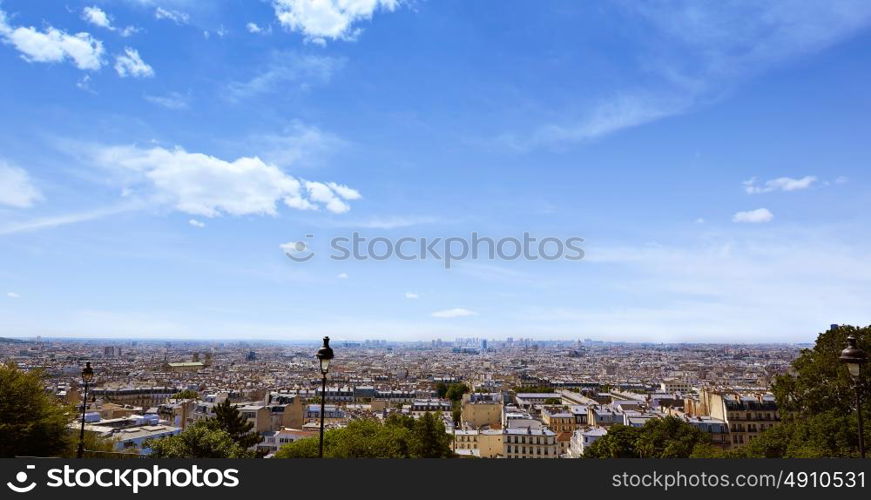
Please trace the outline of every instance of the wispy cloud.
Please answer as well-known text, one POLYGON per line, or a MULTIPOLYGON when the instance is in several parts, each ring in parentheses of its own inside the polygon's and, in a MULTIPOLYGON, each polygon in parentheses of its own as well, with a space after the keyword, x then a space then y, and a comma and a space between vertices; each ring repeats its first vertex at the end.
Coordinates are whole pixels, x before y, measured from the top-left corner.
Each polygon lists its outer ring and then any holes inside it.
POLYGON ((169 20, 179 25, 188 24, 190 20, 190 16, 185 12, 157 7, 154 13, 155 18, 159 20, 169 20))
POLYGON ((26 208, 31 206, 36 202, 44 198, 41 193, 33 183, 28 173, 24 169, 0 160, 0 204, 17 208, 26 208))
POLYGON ((177 92, 171 92, 165 95, 146 95, 142 97, 149 102, 172 110, 178 110, 187 109, 189 105, 189 97, 177 92))
POLYGON ((282 167, 298 167, 318 165, 323 159, 333 153, 346 147, 348 142, 336 135, 311 125, 305 124, 299 121, 295 121, 278 133, 272 132, 252 135, 246 138, 240 147, 253 148, 257 150, 259 156, 270 162, 282 167))
POLYGON ((617 1, 630 16, 644 20, 652 30, 640 51, 645 65, 639 68, 651 82, 647 88, 629 88, 601 98, 586 113, 542 126, 525 135, 514 132, 500 136, 499 142, 515 149, 556 146, 594 140, 619 131, 688 112, 720 99, 744 80, 797 59, 829 48, 871 24, 871 4, 862 0, 833 0, 826 2, 808 2, 797 0, 770 2, 743 0, 724 2, 699 2, 691 0, 656 0, 648 2, 617 1), (654 36, 657 43, 647 43, 654 36))
POLYGON ((621 130, 638 126, 684 112, 693 105, 692 97, 685 96, 668 97, 645 92, 626 92, 606 98, 599 103, 584 117, 579 121, 545 125, 527 135, 512 133, 503 134, 497 141, 515 150, 527 150, 542 146, 549 146, 593 140, 621 130))
MULTIPOLYGON (((797 227, 773 227, 764 231, 710 231, 679 243, 614 246, 603 245, 588 252, 586 262, 594 270, 607 271, 602 294, 615 293, 633 298, 631 303, 611 302, 606 305, 552 307, 544 306, 526 320, 552 326, 556 332, 573 325, 614 338, 704 340, 795 340, 803 335, 810 340, 815 327, 823 328, 834 321, 867 323, 867 305, 871 299, 867 284, 871 277, 871 268, 865 264, 871 257, 866 240, 855 240, 849 226, 812 227, 805 224, 797 227)), ((519 317, 527 313, 517 310, 519 317)))
POLYGON ((793 191, 807 189, 818 180, 815 176, 806 176, 799 179, 787 177, 782 177, 769 180, 760 185, 755 178, 751 178, 743 183, 745 190, 748 194, 755 194, 766 193, 776 191, 793 191))
POLYGON ((122 205, 88 211, 65 214, 31 219, 19 222, 15 222, 0 226, 0 235, 7 235, 35 231, 84 222, 95 220, 122 213, 138 210, 143 207, 135 202, 122 205))
POLYGON ((462 308, 453 308, 451 309, 442 310, 431 313, 431 316, 437 318, 457 318, 475 316, 479 314, 474 311, 468 309, 462 308))
POLYGON ((416 226, 419 225, 436 223, 440 221, 438 217, 424 216, 377 216, 366 219, 354 221, 348 221, 342 224, 343 226, 364 228, 369 229, 392 229, 416 226))
POLYGON ((322 85, 328 83, 336 72, 340 70, 346 61, 341 58, 310 54, 301 54, 294 52, 279 52, 273 54, 268 64, 254 77, 246 81, 231 82, 226 88, 226 96, 229 100, 234 101, 243 99, 280 90, 284 92, 294 89, 298 91, 305 91, 314 85, 322 85))

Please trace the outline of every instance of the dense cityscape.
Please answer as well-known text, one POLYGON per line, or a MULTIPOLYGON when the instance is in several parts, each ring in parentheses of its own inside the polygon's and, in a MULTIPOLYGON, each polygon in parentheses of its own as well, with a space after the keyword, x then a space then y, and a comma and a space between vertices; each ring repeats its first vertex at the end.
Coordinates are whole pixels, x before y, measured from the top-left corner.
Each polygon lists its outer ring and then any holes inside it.
MULTIPOLYGON (((709 434, 714 445, 725 450, 740 447, 780 420, 770 385, 774 377, 787 372, 801 345, 643 344, 602 342, 588 339, 573 341, 461 338, 426 342, 334 341, 335 358, 331 363, 325 395, 325 428, 340 428, 357 419, 387 419, 392 413, 417 417, 429 412, 441 419, 455 455, 479 457, 578 458, 614 424, 641 428, 648 420, 674 416, 709 434), (457 395, 448 393, 451 386, 464 387, 457 395)), ((251 424, 260 439, 252 448, 269 457, 284 444, 317 435, 320 417, 321 375, 314 355, 317 344, 132 340, 71 340, 39 338, 0 342, 0 357, 25 370, 44 369, 51 394, 81 408, 82 384, 80 373, 85 362, 92 363, 94 374, 84 415, 86 431, 114 441, 115 451, 149 454, 147 441, 180 434, 191 423, 212 417, 216 405, 228 399, 251 424), (184 391, 186 398, 173 397, 184 391)))

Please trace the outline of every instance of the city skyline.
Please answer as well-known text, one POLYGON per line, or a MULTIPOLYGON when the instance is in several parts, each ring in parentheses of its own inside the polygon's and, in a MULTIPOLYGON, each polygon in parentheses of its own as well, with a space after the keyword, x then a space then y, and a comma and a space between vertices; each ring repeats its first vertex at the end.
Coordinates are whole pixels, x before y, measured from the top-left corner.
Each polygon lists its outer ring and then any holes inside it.
POLYGON ((808 343, 832 323, 868 325, 871 234, 867 132, 871 5, 861 1, 704 4, 680 1, 527 4, 372 0, 305 10, 298 1, 72 0, 62 6, 6 0, 0 3, 0 107, 0 337, 232 340, 240 336, 261 340, 308 339, 422 341, 460 337, 556 339, 667 343, 808 343), (584 259, 551 261, 463 259, 449 269, 436 260, 334 261, 326 257, 330 239, 356 233, 386 239, 468 237, 472 232, 494 238, 583 238, 584 259), (308 241, 320 258, 298 263, 284 253, 299 241, 308 241))

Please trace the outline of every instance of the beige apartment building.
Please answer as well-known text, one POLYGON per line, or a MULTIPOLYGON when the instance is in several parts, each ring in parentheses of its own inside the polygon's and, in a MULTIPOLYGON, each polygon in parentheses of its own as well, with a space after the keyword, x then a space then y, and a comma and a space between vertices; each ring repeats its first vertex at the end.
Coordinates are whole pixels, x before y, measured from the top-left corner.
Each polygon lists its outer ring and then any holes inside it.
POLYGON ((726 423, 729 435, 727 439, 730 448, 740 447, 752 441, 761 432, 780 423, 780 414, 773 396, 769 394, 741 394, 729 391, 718 391, 707 388, 703 388, 700 392, 698 400, 686 400, 685 407, 687 414, 692 415, 708 416, 722 420, 726 423))
POLYGON ((556 433, 546 428, 540 428, 536 429, 529 427, 525 428, 508 428, 503 430, 503 456, 507 458, 537 458, 542 459, 553 458, 559 458, 560 451, 556 433))
POLYGON ((464 430, 456 430, 453 435, 454 439, 454 451, 460 455, 465 455, 483 458, 497 458, 502 456, 503 452, 503 434, 501 430, 491 429, 477 430, 479 429, 468 429, 464 430))
POLYGON ((565 408, 560 406, 547 406, 542 409, 541 416, 542 421, 548 428, 557 433, 571 433, 581 426, 576 421, 575 415, 565 408))
POLYGON ((497 429, 501 428, 502 416, 502 399, 501 394, 495 393, 471 393, 463 395, 462 406, 461 423, 462 427, 477 429, 487 427, 493 429, 497 429))

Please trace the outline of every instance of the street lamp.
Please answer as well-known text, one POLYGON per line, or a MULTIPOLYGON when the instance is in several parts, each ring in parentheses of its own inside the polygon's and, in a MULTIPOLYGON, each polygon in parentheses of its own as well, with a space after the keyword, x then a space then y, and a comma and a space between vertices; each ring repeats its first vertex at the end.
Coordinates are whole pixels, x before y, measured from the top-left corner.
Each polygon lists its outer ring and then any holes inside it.
POLYGON ((841 363, 846 364, 850 375, 854 383, 856 394, 856 407, 858 423, 859 446, 860 456, 865 459, 862 412, 861 409, 861 391, 859 382, 862 365, 867 362, 867 355, 864 351, 857 347, 857 341, 854 335, 850 335, 847 339, 848 346, 841 353, 839 359, 841 363))
POLYGON ((84 438, 85 416, 87 405, 87 398, 89 385, 95 375, 90 362, 86 362, 86 367, 82 370, 81 374, 84 385, 84 391, 82 403, 82 411, 81 424, 78 448, 77 451, 77 458, 83 458, 84 452, 84 438))
POLYGON ((317 352, 316 357, 318 358, 322 375, 322 387, 320 413, 320 428, 319 451, 319 457, 323 458, 324 427, 325 417, 325 395, 327 375, 330 363, 334 356, 332 348, 329 347, 329 336, 323 338, 323 345, 317 352))

